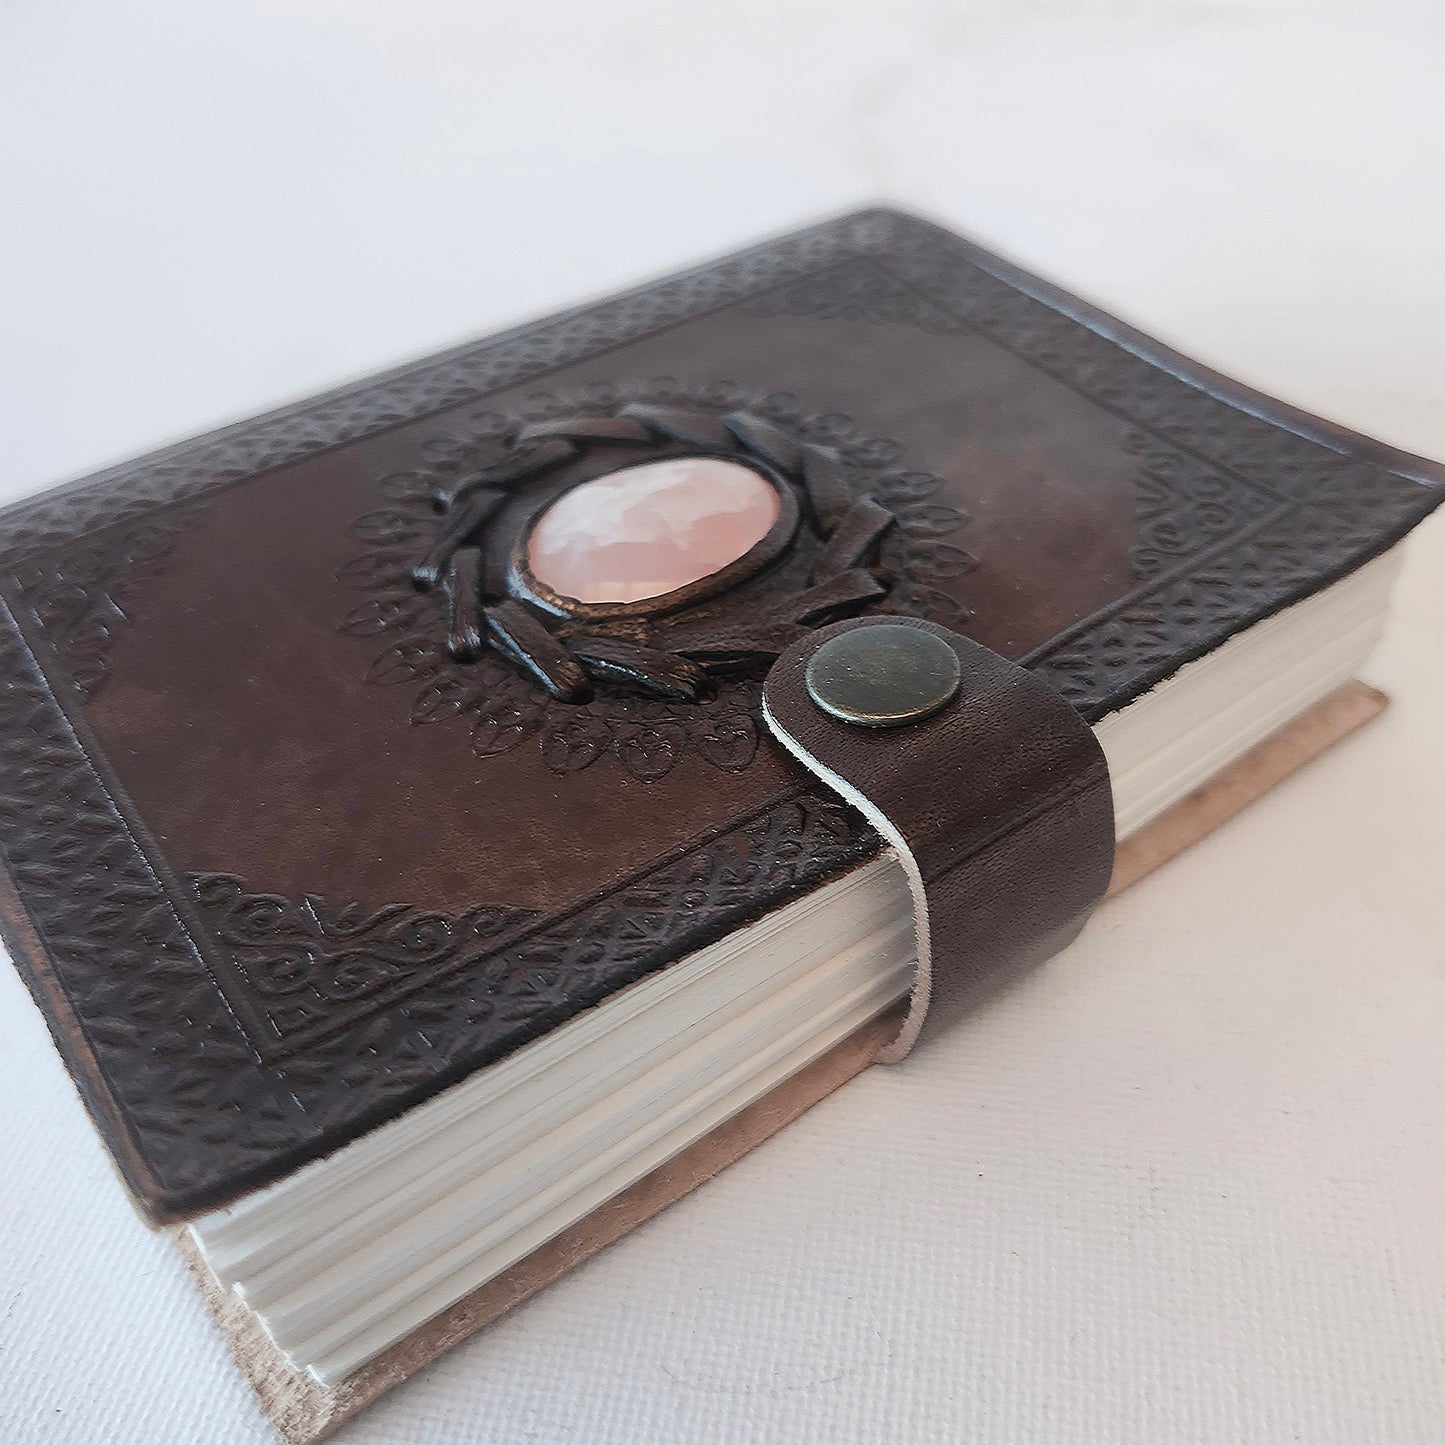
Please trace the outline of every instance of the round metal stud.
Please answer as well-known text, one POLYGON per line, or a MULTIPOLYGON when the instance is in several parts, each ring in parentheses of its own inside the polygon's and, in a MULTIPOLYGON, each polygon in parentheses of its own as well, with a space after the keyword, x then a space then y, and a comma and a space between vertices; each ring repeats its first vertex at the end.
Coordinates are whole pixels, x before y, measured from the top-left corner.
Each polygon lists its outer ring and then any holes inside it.
POLYGON ((945 639, 932 632, 902 624, 881 622, 847 631, 828 640, 809 658, 804 679, 809 696, 820 709, 841 720, 862 727, 893 728, 917 722, 936 714, 954 698, 960 686, 961 670, 957 654, 945 639))

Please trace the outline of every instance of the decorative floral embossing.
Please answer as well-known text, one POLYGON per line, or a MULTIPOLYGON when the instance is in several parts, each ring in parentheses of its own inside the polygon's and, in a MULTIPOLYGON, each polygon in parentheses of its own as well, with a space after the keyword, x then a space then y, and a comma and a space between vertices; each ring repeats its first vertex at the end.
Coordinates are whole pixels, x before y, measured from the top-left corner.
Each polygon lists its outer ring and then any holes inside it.
POLYGON ((92 699, 109 675, 108 649, 119 631, 133 619, 136 585, 160 572, 184 523, 198 510, 193 506, 180 506, 130 526, 116 527, 49 554, 42 562, 28 561, 16 569, 16 578, 52 646, 68 667, 73 683, 84 700, 92 699))
POLYGON ((1190 454, 1163 443, 1141 429, 1133 429, 1125 443, 1140 461, 1134 474, 1135 512, 1139 522, 1138 539, 1128 554, 1134 574, 1142 580, 1156 577, 1252 524, 1280 506, 1278 498, 1238 479, 1190 454))
POLYGON ((336 1030, 362 1005, 367 1012, 397 990, 410 990, 426 976, 493 952, 499 940, 536 915, 533 910, 482 904, 458 916, 393 904, 369 910, 354 902, 337 907, 309 894, 297 903, 278 895, 249 893, 238 878, 220 874, 191 875, 190 882, 207 923, 264 1013, 264 1022, 289 1045, 308 1032, 336 1030))
POLYGON ((905 465, 897 443, 864 435, 841 413, 809 413, 792 393, 752 395, 732 382, 689 388, 663 377, 632 395, 597 387, 578 397, 533 397, 520 417, 476 413, 462 430, 425 444, 426 467, 379 479, 378 506, 357 519, 354 532, 370 549, 343 564, 336 577, 347 598, 339 630, 352 637, 386 639, 367 673, 372 682, 414 687, 413 724, 466 720, 477 756, 494 756, 532 740, 548 770, 565 776, 608 757, 642 782, 664 777, 686 756, 696 757, 727 773, 750 766, 761 734, 760 679, 768 660, 808 627, 867 606, 907 611, 958 627, 968 616, 947 585, 975 566, 971 553, 947 540, 968 522, 964 512, 938 499, 941 478, 905 465), (808 519, 779 563, 728 593, 658 618, 548 622, 555 641, 576 653, 585 649, 571 638, 607 636, 642 650, 621 684, 590 668, 586 691, 548 690, 493 648, 448 646, 449 614, 455 635, 455 600, 443 588, 420 593, 413 582, 422 549, 440 577, 454 554, 439 555, 433 539, 446 528, 433 499, 487 486, 509 466, 507 441, 524 425, 533 441, 584 435, 598 422, 636 425, 640 446, 662 426, 753 428, 770 439, 749 444, 787 449, 808 519), (844 541, 850 525, 858 527, 856 549, 844 541), (811 468, 814 457, 827 465, 823 475, 811 468), (647 668, 661 663, 655 686, 647 668))
POLYGON ((819 320, 901 324, 939 333, 956 332, 965 329, 963 323, 935 302, 866 260, 854 259, 839 264, 823 272, 783 286, 748 300, 740 309, 759 316, 800 316, 819 320))
MULTIPOLYGON (((238 880, 210 875, 192 881, 193 923, 165 887, 71 728, 7 611, 0 607, 0 707, 0 829, 8 863, 79 1030, 66 1046, 92 1056, 105 1087, 84 1086, 104 1125, 133 1139, 139 1155, 118 1154, 134 1186, 163 1214, 201 1209, 338 1144, 494 1060, 624 986, 874 854, 879 842, 857 815, 831 798, 804 793, 778 799, 728 829, 712 833, 600 894, 541 917, 512 907, 477 907, 457 916, 396 906, 339 906, 254 892, 238 880), (323 1011, 317 982, 334 996, 323 1011), (282 1013, 301 999, 301 1015, 282 1013)), ((22 969, 37 962, 23 947, 15 948, 22 969)))

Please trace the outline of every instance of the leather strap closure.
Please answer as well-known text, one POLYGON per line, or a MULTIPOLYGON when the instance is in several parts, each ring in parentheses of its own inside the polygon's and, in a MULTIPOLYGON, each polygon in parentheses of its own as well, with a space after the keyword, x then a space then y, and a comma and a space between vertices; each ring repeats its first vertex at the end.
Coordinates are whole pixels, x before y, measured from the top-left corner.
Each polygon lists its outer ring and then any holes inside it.
POLYGON ((1070 705, 1033 674, 966 637, 921 619, 899 616, 849 620, 816 631, 784 651, 766 678, 763 701, 767 722, 783 746, 863 814, 896 851, 914 896, 919 969, 903 1029, 879 1058, 895 1062, 911 1050, 926 1017, 955 1018, 987 993, 1072 942, 1108 888, 1114 853, 1113 805, 1107 762, 1092 732, 1070 705), (938 652, 933 644, 890 650, 882 632, 835 646, 809 674, 809 664, 837 637, 900 626, 924 631, 948 643, 959 665, 930 669, 898 654, 938 652))

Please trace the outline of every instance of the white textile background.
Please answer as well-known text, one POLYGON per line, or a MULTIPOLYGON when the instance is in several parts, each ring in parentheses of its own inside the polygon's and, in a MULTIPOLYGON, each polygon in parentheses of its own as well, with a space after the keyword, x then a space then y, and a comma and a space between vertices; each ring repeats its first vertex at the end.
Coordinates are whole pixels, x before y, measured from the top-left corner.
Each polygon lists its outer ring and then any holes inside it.
MULTIPOLYGON (((1445 14, 1433 3, 979 0, 975 3, 504 4, 441 0, 12 0, 0 18, 0 272, 8 280, 0 338, 0 490, 7 496, 352 375, 879 196, 927 209, 1228 371, 1390 441, 1445 457, 1445 14)), ((968 1442, 972 1445, 1437 1445, 1445 1436, 1445 893, 1445 521, 1421 529, 1375 677, 1396 696, 1392 713, 1101 914, 1074 949, 900 1068, 871 1071, 730 1172, 474 1340, 349 1427, 353 1445, 968 1442)), ((244 1445, 270 1437, 169 1247, 130 1214, 21 985, 0 968, 0 1440, 244 1445)))

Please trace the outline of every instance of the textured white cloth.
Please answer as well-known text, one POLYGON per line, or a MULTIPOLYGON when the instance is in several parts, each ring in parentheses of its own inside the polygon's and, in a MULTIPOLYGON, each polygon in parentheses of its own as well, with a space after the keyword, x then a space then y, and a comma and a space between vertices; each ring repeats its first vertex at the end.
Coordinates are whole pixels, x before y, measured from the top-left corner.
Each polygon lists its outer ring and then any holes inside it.
MULTIPOLYGON (((1444 457, 1445 23, 1431 4, 974 3, 521 6, 421 0, 197 7, 178 0, 57 0, 0 17, 0 190, 8 199, 0 256, 9 284, 0 354, 6 496, 410 353, 632 280, 882 192, 954 222, 1223 367, 1389 440, 1444 457)), ((1069 953, 895 1070, 874 1069, 715 1182, 431 1368, 348 1429, 354 1445, 957 1442, 979 1445, 1437 1445, 1445 1436, 1445 910, 1440 879, 1445 853, 1445 521, 1421 530, 1375 678, 1397 698, 1388 716, 1103 912, 1069 953)), ((171 1249, 131 1215, 22 986, 0 969, 0 1440, 78 1445, 259 1445, 270 1437, 171 1249)))

